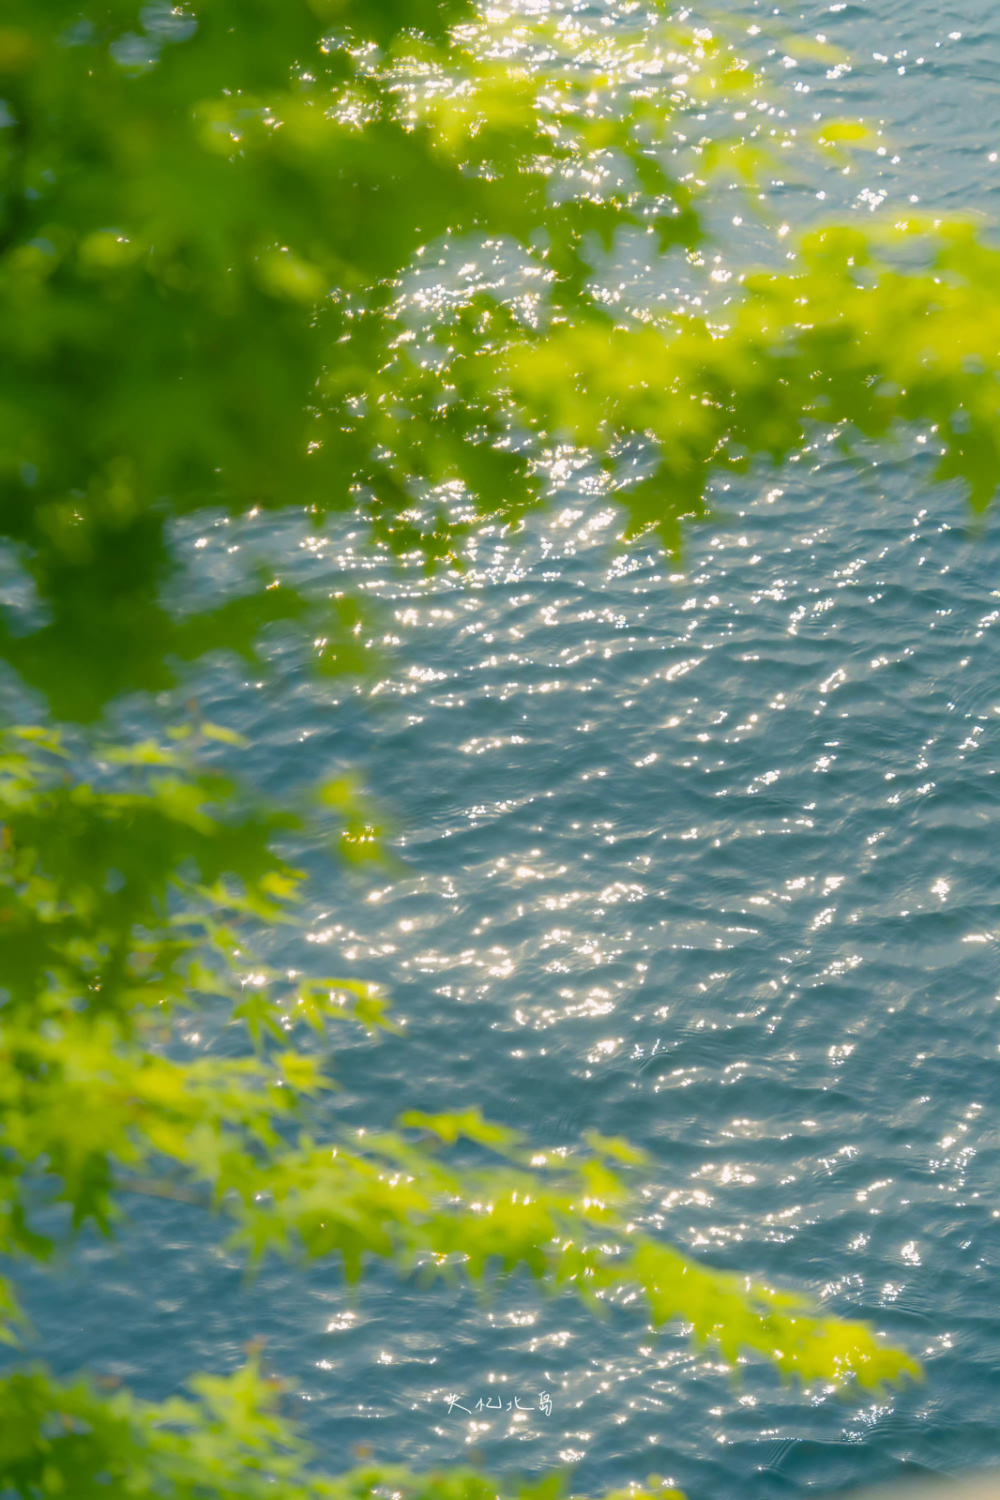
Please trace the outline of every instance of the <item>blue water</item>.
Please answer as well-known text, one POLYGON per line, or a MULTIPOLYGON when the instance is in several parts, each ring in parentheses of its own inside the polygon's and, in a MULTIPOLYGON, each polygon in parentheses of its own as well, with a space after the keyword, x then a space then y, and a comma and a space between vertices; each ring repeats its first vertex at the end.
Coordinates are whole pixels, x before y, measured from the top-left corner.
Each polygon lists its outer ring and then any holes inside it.
MULTIPOLYGON (((195 1208, 139 1199, 117 1244, 86 1237, 59 1275, 23 1275, 40 1354, 62 1373, 85 1365, 160 1398, 196 1369, 232 1370, 258 1335, 328 1468, 344 1467, 359 1447, 422 1467, 469 1457, 501 1473, 570 1465, 577 1494, 662 1474, 699 1500, 770 1500, 928 1470, 943 1473, 997 1460, 996 955, 1000 575, 996 527, 972 528, 960 493, 930 484, 931 458, 912 440, 849 466, 825 445, 717 496, 719 518, 690 532, 679 564, 646 542, 619 547, 613 503, 590 468, 566 462, 551 509, 515 536, 485 533, 467 575, 429 580, 369 553, 345 525, 312 536, 301 514, 228 525, 207 517, 180 537, 198 589, 222 588, 255 557, 322 594, 347 576, 381 607, 379 668, 360 687, 316 685, 290 635, 271 638, 272 671, 252 681, 221 660, 185 688, 206 715, 249 736, 253 774, 278 793, 357 766, 394 825, 406 871, 363 878, 331 865, 317 846, 298 851, 316 874, 306 931, 271 936, 269 956, 298 969, 380 981, 407 1022, 406 1039, 346 1037, 333 1066, 344 1087, 329 1105, 331 1122, 380 1126, 402 1109, 479 1106, 541 1147, 572 1146, 587 1127, 628 1136, 654 1160, 635 1177, 646 1224, 707 1261, 811 1292, 829 1312, 866 1318, 925 1363, 924 1383, 845 1400, 824 1387, 786 1388, 756 1359, 734 1376, 675 1327, 654 1335, 638 1303, 619 1298, 602 1321, 518 1278, 486 1302, 464 1287, 424 1291, 377 1268, 356 1298, 346 1294, 336 1266, 268 1267, 252 1287, 195 1208), (498 1395, 535 1411, 475 1410, 498 1395)), ((891 120, 899 162, 865 157, 844 203, 867 215, 863 191, 996 214, 991 11, 854 5, 805 17, 853 50, 853 74, 812 81, 812 97, 891 120)), ((815 197, 789 188, 787 213, 815 214, 815 197)), ((215 1045, 191 1023, 191 1046, 215 1045)))

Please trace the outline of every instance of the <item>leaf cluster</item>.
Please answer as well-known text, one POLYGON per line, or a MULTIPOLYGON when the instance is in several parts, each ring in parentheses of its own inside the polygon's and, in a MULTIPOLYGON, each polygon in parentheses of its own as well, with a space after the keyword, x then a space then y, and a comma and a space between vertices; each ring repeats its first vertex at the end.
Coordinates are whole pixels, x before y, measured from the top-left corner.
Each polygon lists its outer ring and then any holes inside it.
POLYGON ((815 1318, 805 1305, 704 1269, 639 1232, 625 1217, 630 1194, 613 1162, 636 1166, 644 1159, 624 1143, 591 1135, 589 1153, 575 1160, 526 1154, 516 1133, 482 1120, 477 1113, 404 1114, 395 1132, 317 1140, 309 1133, 309 1102, 332 1084, 316 1051, 295 1040, 304 1025, 323 1039, 330 1024, 347 1017, 370 1029, 393 1026, 379 997, 358 981, 280 976, 253 962, 236 922, 284 920, 299 877, 269 850, 275 824, 256 811, 241 817, 217 788, 176 777, 176 756, 144 749, 144 784, 136 791, 100 790, 55 776, 59 741, 25 731, 8 736, 0 780, 5 839, 0 861, 0 916, 4 933, 1 1078, 0 1251, 45 1257, 54 1246, 32 1223, 33 1209, 68 1204, 71 1232, 88 1222, 109 1233, 119 1212, 119 1191, 199 1192, 234 1221, 232 1241, 254 1262, 270 1251, 316 1258, 337 1255, 350 1282, 374 1255, 406 1269, 462 1266, 473 1279, 523 1266, 555 1287, 570 1286, 592 1303, 625 1283, 639 1282, 656 1324, 680 1317, 735 1359, 739 1347, 755 1348, 805 1379, 834 1371, 873 1384, 913 1366, 897 1351, 882 1351, 865 1328, 815 1318), (244 1034, 235 1056, 207 1054, 183 1061, 157 1044, 171 1021, 200 1003, 212 1002, 219 1025, 244 1034), (460 1170, 438 1152, 462 1138, 500 1157, 497 1165, 460 1170), (236 869, 244 889, 226 888, 221 872, 236 869))

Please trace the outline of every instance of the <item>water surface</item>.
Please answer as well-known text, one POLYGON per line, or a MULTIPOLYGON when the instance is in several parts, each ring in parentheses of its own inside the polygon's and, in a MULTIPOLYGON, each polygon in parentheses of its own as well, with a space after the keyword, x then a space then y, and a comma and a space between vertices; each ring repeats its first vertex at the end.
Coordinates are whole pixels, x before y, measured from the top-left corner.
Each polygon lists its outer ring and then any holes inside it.
MULTIPOLYGON (((345 1040, 330 1117, 373 1127, 405 1108, 478 1107, 544 1146, 572 1146, 587 1127, 629 1136, 655 1163, 637 1178, 646 1224, 707 1261, 810 1291, 831 1313, 868 1318, 924 1361, 924 1383, 845 1402, 825 1387, 787 1388, 758 1360, 733 1373, 674 1328, 653 1335, 638 1304, 621 1299, 602 1321, 518 1278, 487 1304, 462 1287, 424 1292, 376 1269, 359 1298, 347 1296, 336 1267, 268 1268, 252 1289, 194 1209, 143 1201, 118 1245, 86 1240, 61 1278, 25 1274, 41 1354, 60 1372, 86 1366, 163 1397, 195 1369, 232 1370, 258 1335, 330 1468, 346 1465, 356 1444, 421 1467, 470 1455, 500 1472, 574 1465, 573 1489, 592 1492, 658 1472, 703 1500, 760 1500, 996 1461, 995 1150, 998 553, 995 530, 972 534, 961 495, 929 484, 932 457, 910 442, 850 466, 824 445, 719 497, 719 519, 690 533, 681 565, 647 542, 616 547, 616 512, 592 471, 566 463, 552 509, 515 536, 483 535, 468 575, 430 581, 369 554, 344 528, 313 537, 300 515, 227 526, 208 519, 181 539, 206 589, 257 555, 320 591, 348 574, 379 602, 386 639, 381 670, 358 691, 314 684, 289 639, 273 639, 274 677, 250 682, 220 661, 194 684, 203 712, 250 737, 255 773, 276 792, 358 765, 396 823, 407 874, 354 879, 305 849, 317 877, 306 933, 272 938, 272 956, 300 968, 383 982, 408 1023, 406 1040, 345 1040)), ((804 22, 852 48, 853 73, 810 82, 816 99, 890 121, 899 162, 870 156, 840 188, 846 209, 865 216, 876 198, 966 210, 995 206, 990 127, 997 101, 988 9, 924 5, 810 10, 804 22)), ((816 195, 787 188, 788 214, 816 215, 816 195)))

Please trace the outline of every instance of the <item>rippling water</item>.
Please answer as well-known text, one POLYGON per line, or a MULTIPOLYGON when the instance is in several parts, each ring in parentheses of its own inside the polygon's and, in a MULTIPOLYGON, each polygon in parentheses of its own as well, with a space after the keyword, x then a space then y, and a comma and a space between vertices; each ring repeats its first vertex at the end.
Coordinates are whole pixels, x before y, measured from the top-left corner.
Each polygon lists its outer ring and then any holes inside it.
MULTIPOLYGON (((355 881, 304 850, 318 874, 307 936, 274 938, 274 956, 316 972, 357 974, 385 984, 408 1023, 406 1040, 349 1041, 337 1056, 339 1119, 377 1126, 405 1107, 477 1106, 546 1146, 571 1145, 588 1126, 628 1136, 656 1162, 643 1177, 646 1222, 708 1261, 809 1290, 833 1313, 866 1317, 925 1362, 925 1383, 847 1403, 822 1387, 784 1388, 761 1362, 742 1365, 739 1382, 676 1330, 652 1335, 639 1306, 620 1301, 602 1322, 518 1279, 487 1303, 465 1288, 421 1292, 378 1270, 353 1300, 333 1267, 268 1269, 252 1289, 193 1209, 145 1202, 119 1245, 87 1240, 59 1280, 30 1274, 26 1290, 42 1353, 61 1371, 86 1365, 163 1396, 195 1368, 231 1369, 258 1334, 330 1467, 344 1465, 354 1445, 422 1466, 468 1456, 504 1472, 572 1463, 578 1493, 661 1473, 703 1500, 754 1500, 996 1460, 995 949, 999 594, 996 532, 971 532, 961 496, 929 485, 930 459, 909 448, 853 468, 823 449, 727 492, 719 520, 690 533, 682 569, 644 543, 616 549, 614 511, 591 470, 565 465, 555 506, 516 537, 483 536, 470 574, 429 582, 362 551, 359 537, 310 537, 299 517, 203 527, 183 538, 206 586, 259 554, 304 584, 349 575, 381 603, 388 640, 380 679, 336 699, 303 675, 293 643, 274 639, 274 681, 245 684, 221 663, 199 682, 201 708, 252 738, 255 772, 274 790, 358 764, 397 822, 406 875, 355 881), (498 1395, 534 1411, 475 1410, 498 1395)), ((986 200, 989 12, 847 5, 821 14, 858 58, 845 98, 892 121, 904 162, 866 163, 866 185, 966 209, 986 200)))

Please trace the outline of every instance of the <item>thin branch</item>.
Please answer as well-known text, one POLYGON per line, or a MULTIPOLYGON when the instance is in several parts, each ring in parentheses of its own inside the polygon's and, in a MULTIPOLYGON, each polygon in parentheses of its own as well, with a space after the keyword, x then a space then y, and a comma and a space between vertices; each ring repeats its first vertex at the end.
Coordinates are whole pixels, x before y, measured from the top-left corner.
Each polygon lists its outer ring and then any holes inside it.
POLYGON ((115 1185, 116 1191, 171 1199, 201 1207, 212 1207, 212 1196, 208 1187, 200 1188, 155 1178, 129 1177, 117 1179, 115 1185))

